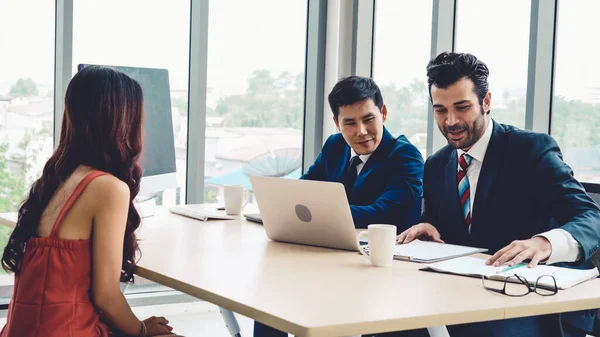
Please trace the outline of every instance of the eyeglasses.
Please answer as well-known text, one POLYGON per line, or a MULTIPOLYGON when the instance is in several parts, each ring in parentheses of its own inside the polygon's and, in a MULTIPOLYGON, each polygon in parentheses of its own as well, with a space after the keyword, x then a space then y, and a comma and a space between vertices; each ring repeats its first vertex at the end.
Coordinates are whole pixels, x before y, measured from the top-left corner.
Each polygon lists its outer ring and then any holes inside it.
POLYGON ((519 297, 527 295, 532 292, 534 292, 542 296, 550 296, 555 295, 558 291, 555 278, 550 275, 542 275, 532 285, 524 276, 515 275, 508 277, 504 280, 502 288, 498 286, 502 283, 488 280, 482 275, 482 283, 484 288, 489 291, 513 297, 519 297))

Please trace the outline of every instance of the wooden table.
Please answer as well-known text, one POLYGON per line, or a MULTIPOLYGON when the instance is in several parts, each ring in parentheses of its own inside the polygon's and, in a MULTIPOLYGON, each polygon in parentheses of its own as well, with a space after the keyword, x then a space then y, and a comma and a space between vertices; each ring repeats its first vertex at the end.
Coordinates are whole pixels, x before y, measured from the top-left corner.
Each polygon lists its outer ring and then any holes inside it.
POLYGON ((419 271, 420 264, 396 261, 391 268, 372 267, 367 259, 355 252, 344 251, 269 241, 262 226, 239 219, 203 222, 168 213, 167 209, 159 208, 156 216, 144 219, 140 232, 142 255, 136 273, 143 277, 298 336, 312 337, 327 336, 345 336, 529 316, 595 308, 600 307, 600 279, 594 279, 549 297, 533 294, 520 298, 497 295, 484 290, 479 279, 419 271))

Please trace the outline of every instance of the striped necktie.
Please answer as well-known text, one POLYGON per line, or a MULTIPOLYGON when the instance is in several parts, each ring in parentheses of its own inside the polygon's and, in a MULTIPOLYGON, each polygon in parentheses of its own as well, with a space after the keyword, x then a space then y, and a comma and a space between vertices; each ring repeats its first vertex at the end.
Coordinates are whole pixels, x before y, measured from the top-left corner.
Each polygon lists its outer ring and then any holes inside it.
POLYGON ((459 158, 459 167, 457 175, 458 187, 458 191, 460 199, 461 207, 463 212, 465 224, 469 226, 470 230, 471 219, 470 190, 470 186, 469 181, 467 175, 467 170, 472 160, 471 156, 465 153, 463 153, 459 158))

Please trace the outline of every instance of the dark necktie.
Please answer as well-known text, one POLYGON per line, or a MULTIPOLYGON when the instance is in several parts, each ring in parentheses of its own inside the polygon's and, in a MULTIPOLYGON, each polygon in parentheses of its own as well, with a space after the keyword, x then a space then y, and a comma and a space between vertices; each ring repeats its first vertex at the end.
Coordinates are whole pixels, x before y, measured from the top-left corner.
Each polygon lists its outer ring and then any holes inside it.
POLYGON ((351 194, 357 177, 357 166, 362 163, 362 162, 358 155, 352 157, 349 162, 346 168, 343 180, 343 182, 348 200, 352 199, 351 198, 351 194))

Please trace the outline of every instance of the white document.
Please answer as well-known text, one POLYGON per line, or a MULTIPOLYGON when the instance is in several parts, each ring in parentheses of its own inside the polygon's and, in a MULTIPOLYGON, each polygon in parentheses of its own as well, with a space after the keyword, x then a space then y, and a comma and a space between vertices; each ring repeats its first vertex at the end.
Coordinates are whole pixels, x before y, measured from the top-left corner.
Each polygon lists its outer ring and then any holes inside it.
POLYGON ((417 262, 434 262, 487 251, 487 249, 463 246, 427 241, 415 240, 407 244, 396 245, 394 251, 394 259, 405 260, 417 262))
MULTIPOLYGON (((543 265, 538 265, 534 268, 530 268, 526 265, 505 271, 509 267, 505 265, 499 267, 487 266, 485 263, 486 260, 467 256, 458 258, 434 263, 426 264, 426 268, 436 271, 447 273, 469 276, 484 276, 489 279, 501 280, 514 275, 518 275, 524 277, 529 283, 534 284, 541 276, 550 275, 554 277, 558 289, 566 289, 587 280, 597 277, 599 273, 597 268, 582 270, 553 266, 543 265)), ((553 287, 551 278, 542 278, 538 284, 553 287), (551 281, 549 283, 544 281, 551 281)))

